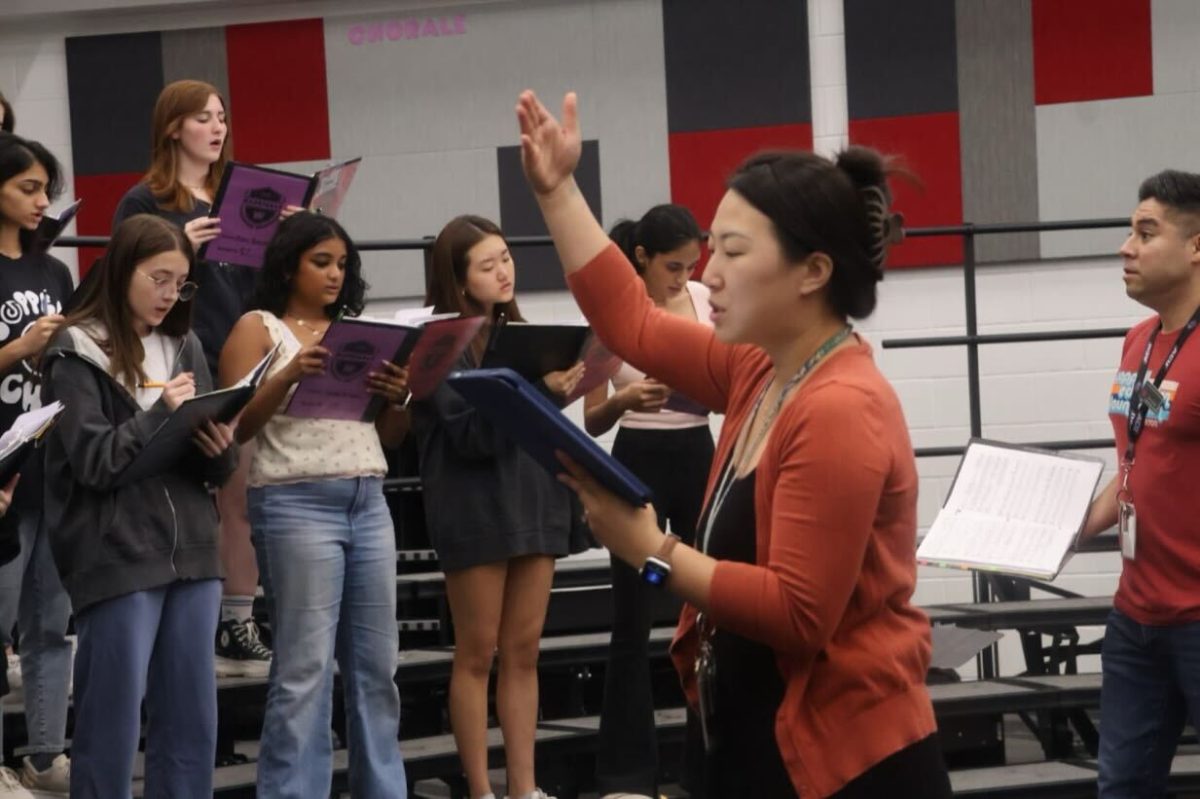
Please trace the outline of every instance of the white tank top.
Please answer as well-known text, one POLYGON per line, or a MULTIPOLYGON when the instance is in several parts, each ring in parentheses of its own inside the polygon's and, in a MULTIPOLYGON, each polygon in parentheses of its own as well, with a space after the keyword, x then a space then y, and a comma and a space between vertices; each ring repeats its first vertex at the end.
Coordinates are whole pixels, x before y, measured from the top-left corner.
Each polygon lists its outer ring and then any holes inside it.
MULTIPOLYGON (((256 445, 249 469, 248 485, 258 486, 363 476, 384 476, 388 468, 374 423, 288 417, 284 411, 295 389, 294 385, 288 392, 278 411, 271 417, 255 437, 256 445)), ((284 369, 301 346, 294 334, 279 318, 266 311, 250 311, 261 318, 274 344, 282 343, 278 356, 268 371, 267 377, 272 377, 284 369)))
MULTIPOLYGON (((635 429, 652 429, 657 430, 682 429, 709 425, 708 415, 702 415, 663 408, 655 413, 628 411, 624 413, 618 422, 619 426, 635 429)), ((710 292, 703 284, 697 281, 688 281, 686 285, 698 320, 703 324, 711 326, 708 314, 708 303, 710 292)), ((623 363, 612 379, 612 386, 618 391, 631 384, 645 378, 645 374, 626 363, 623 363)))

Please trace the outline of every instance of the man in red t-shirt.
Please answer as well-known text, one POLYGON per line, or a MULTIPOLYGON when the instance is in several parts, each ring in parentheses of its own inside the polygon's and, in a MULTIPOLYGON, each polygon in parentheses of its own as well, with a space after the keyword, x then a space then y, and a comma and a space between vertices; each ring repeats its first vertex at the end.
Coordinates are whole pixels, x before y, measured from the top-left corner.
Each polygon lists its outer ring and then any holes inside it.
POLYGON ((1200 175, 1169 170, 1145 179, 1139 190, 1139 203, 1131 218, 1131 232, 1121 248, 1126 294, 1157 313, 1127 333, 1120 367, 1111 389, 1109 409, 1119 457, 1118 474, 1094 501, 1083 534, 1090 536, 1117 524, 1124 566, 1103 641, 1099 773, 1100 798, 1163 796, 1177 742, 1187 717, 1200 726, 1200 385, 1200 336, 1191 335, 1200 322, 1200 175))

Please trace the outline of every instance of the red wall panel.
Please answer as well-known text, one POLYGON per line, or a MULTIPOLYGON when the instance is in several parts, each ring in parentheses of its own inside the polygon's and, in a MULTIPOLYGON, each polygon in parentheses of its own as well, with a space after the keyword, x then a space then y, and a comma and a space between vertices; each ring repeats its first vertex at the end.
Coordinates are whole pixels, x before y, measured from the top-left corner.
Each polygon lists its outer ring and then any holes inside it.
MULTIPOLYGON (((83 236, 110 236, 112 219, 121 197, 142 178, 143 172, 113 173, 89 175, 76 175, 74 179, 75 196, 84 199, 76 218, 77 234, 83 236)), ((78 261, 81 279, 91 267, 94 261, 102 255, 104 249, 95 247, 81 247, 79 251, 78 261)))
MULTIPOLYGON (((849 121, 850 142, 874 147, 887 154, 900 156, 905 167, 916 175, 921 185, 913 185, 901 178, 892 180, 896 209, 904 214, 906 226, 954 225, 962 222, 961 170, 958 114, 954 112, 849 121)), ((910 239, 891 250, 888 257, 888 266, 918 266, 962 263, 962 245, 959 236, 910 239)))
POLYGON ((258 163, 329 159, 330 155, 328 107, 323 22, 320 18, 290 21, 228 26, 225 30, 230 92, 231 128, 235 157, 241 161, 258 163))
MULTIPOLYGON (((672 202, 686 206, 692 211, 702 229, 708 229, 716 208, 725 191, 725 182, 731 172, 748 156, 760 150, 776 148, 812 149, 812 129, 809 123, 741 128, 670 134, 668 138, 672 202)), ((697 277, 703 270, 706 255, 697 270, 697 277)))
POLYGON ((1032 15, 1034 48, 1035 100, 1037 104, 1046 104, 1149 95, 1153 93, 1151 17, 1150 0, 1032 0, 1032 15))

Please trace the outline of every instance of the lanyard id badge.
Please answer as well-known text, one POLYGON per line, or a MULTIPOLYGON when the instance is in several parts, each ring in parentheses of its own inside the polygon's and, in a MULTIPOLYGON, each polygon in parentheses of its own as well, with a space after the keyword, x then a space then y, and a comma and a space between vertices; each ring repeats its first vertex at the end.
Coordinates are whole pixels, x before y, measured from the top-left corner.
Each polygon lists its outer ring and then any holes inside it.
POLYGON ((1132 466, 1132 460, 1126 460, 1122 466, 1122 484, 1117 493, 1118 513, 1117 527, 1120 550, 1123 558, 1131 561, 1136 560, 1137 520, 1136 511, 1128 486, 1129 478, 1132 466))

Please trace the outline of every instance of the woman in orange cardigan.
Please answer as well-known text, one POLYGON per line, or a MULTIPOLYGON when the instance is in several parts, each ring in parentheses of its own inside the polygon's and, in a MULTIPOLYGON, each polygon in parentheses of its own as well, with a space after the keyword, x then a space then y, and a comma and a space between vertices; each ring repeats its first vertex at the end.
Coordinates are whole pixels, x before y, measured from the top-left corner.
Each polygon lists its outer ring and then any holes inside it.
POLYGON ((900 402, 872 360, 871 349, 846 323, 873 311, 887 245, 899 237, 899 219, 890 212, 885 163, 875 151, 852 147, 832 161, 807 152, 753 156, 734 173, 710 227, 711 257, 702 280, 710 288, 713 329, 655 310, 630 264, 595 221, 573 178, 581 143, 574 94, 566 95, 561 125, 529 91, 517 103, 524 167, 560 256, 573 294, 602 341, 618 356, 726 416, 694 549, 659 531, 652 508, 633 508, 606 491, 572 463, 565 481, 581 495, 593 532, 615 555, 687 600, 672 649, 689 700, 700 707, 707 747, 704 782, 711 796, 949 797, 950 789, 924 680, 930 657, 929 620, 914 607, 917 470, 900 402))

